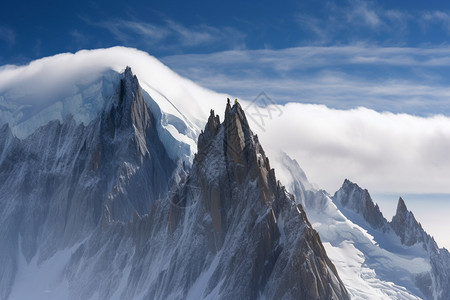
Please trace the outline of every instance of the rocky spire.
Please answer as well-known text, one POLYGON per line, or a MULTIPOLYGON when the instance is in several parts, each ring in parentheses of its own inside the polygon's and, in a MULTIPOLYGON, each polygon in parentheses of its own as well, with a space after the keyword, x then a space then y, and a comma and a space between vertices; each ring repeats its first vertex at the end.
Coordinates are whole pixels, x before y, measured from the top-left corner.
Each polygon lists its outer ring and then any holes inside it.
POLYGON ((429 240, 431 239, 428 235, 423 229, 420 223, 416 219, 413 213, 407 209, 406 205, 403 199, 400 196, 398 203, 396 213, 392 219, 391 226, 396 234, 400 237, 401 243, 407 246, 411 246, 417 243, 423 243, 423 247, 426 248, 429 240))
POLYGON ((105 168, 109 173, 120 175, 111 189, 107 203, 112 220, 127 220, 133 217, 136 211, 141 215, 146 212, 153 201, 166 193, 167 183, 176 164, 170 159, 157 131, 156 122, 145 101, 144 92, 140 86, 138 79, 133 73, 130 67, 127 67, 121 76, 109 107, 104 110, 101 120, 101 139, 95 141, 97 145, 95 146, 96 152, 93 158, 93 165, 100 169, 105 168), (129 189, 124 193, 125 185, 129 189), (131 177, 139 178, 131 181, 131 177))
POLYGON ((127 140, 126 136, 132 137, 135 145, 142 156, 149 155, 149 150, 145 142, 150 130, 154 132, 154 126, 155 122, 145 102, 139 82, 136 76, 132 72, 131 68, 127 67, 123 74, 110 110, 109 115, 106 119, 108 122, 109 132, 114 136, 118 136, 119 133, 128 132, 131 128, 133 133, 125 133, 124 139, 127 140))
POLYGON ((194 252, 204 259, 209 253, 226 253, 216 274, 224 282, 220 289, 226 291, 222 298, 239 298, 254 299, 262 296, 271 299, 289 298, 294 297, 304 299, 348 299, 348 294, 340 279, 334 266, 328 258, 318 235, 309 222, 302 207, 298 206, 282 185, 278 182, 261 145, 250 129, 245 113, 240 104, 233 105, 227 104, 223 124, 212 110, 204 130, 199 136, 198 151, 186 183, 174 196, 171 202, 169 217, 169 231, 174 236, 186 232, 187 222, 192 222, 201 232, 195 235, 205 247, 194 252))
POLYGON ((200 135, 198 141, 198 152, 203 152, 206 146, 208 146, 209 142, 214 138, 218 131, 220 123, 220 119, 219 116, 214 114, 214 110, 211 109, 207 124, 206 123, 205 129, 200 135))
POLYGON ((241 107, 239 103, 235 103, 231 109, 229 104, 227 104, 227 108, 225 112, 225 142, 225 152, 228 157, 236 161, 241 161, 242 158, 239 154, 243 151, 245 146, 249 141, 253 135, 250 130, 245 114, 241 107))
POLYGON ((378 205, 374 203, 367 189, 362 189, 356 184, 347 179, 346 178, 341 188, 337 191, 333 197, 333 200, 338 202, 344 207, 353 211, 363 216, 363 217, 372 228, 377 229, 382 228, 383 231, 388 230, 387 220, 385 219, 380 210, 378 205))
POLYGON ((401 198, 403 197, 400 197, 398 203, 396 213, 396 215, 403 215, 407 213, 408 211, 405 203, 403 199, 401 198))

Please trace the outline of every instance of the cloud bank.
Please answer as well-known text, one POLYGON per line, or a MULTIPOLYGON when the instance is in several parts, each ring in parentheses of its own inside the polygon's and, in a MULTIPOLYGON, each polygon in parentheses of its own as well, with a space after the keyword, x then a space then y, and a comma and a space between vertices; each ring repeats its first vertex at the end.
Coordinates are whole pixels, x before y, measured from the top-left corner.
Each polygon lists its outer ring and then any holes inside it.
POLYGON ((346 177, 375 193, 442 193, 450 193, 450 159, 448 155, 450 148, 450 117, 436 116, 425 118, 404 114, 382 113, 364 108, 348 110, 335 110, 322 105, 310 105, 290 103, 280 107, 282 113, 281 117, 266 118, 264 131, 260 130, 262 143, 272 148, 280 148, 296 159, 305 171, 310 180, 317 183, 331 193, 337 190, 346 177))
MULTIPOLYGON (((448 155, 450 148, 450 118, 443 115, 418 116, 402 113, 380 112, 367 108, 337 109, 322 105, 294 103, 290 102, 276 106, 275 111, 281 111, 282 115, 275 114, 261 127, 253 123, 254 131, 259 134, 264 146, 273 150, 283 150, 297 160, 305 170, 310 179, 332 193, 339 187, 344 178, 349 178, 376 193, 450 193, 450 159, 448 155)), ((56 84, 62 84, 110 69, 121 71, 129 64, 144 86, 166 112, 195 123, 193 127, 202 128, 212 107, 221 116, 227 94, 220 94, 198 86, 193 82, 178 75, 149 55, 134 49, 115 47, 116 48, 81 51, 75 54, 63 54, 35 61, 24 67, 6 66, 0 68, 0 93, 4 100, 9 97, 13 99, 11 92, 27 85, 29 93, 33 93, 33 88, 45 90, 56 84)), ((318 103, 327 92, 331 98, 333 93, 325 91, 331 84, 336 90, 334 95, 339 99, 346 97, 357 97, 367 93, 368 87, 359 88, 351 82, 334 78, 325 81, 326 76, 317 81, 312 77, 308 82, 311 93, 315 92, 318 103)), ((382 91, 377 93, 376 84, 372 88, 373 99, 382 101, 384 88, 389 94, 398 89, 400 93, 411 88, 410 95, 422 89, 439 99, 447 96, 445 90, 426 85, 413 87, 409 85, 393 84, 387 87, 377 86, 382 91)), ((239 54, 231 57, 225 55, 216 65, 234 60, 236 64, 245 59, 246 52, 235 52, 239 54)), ((37 111, 51 104, 46 101, 40 102, 30 98, 21 105, 35 105, 37 111)), ((281 77, 271 85, 280 84, 280 89, 295 84, 293 80, 281 77)), ((280 65, 263 52, 257 61, 265 61, 267 66, 280 65)), ((359 61, 350 51, 368 53, 360 49, 341 49, 344 57, 350 57, 359 61)), ((248 115, 252 114, 252 97, 243 97, 243 107, 249 106, 248 115)), ((316 57, 310 49, 287 49, 287 53, 303 52, 316 57)), ((223 84, 244 86, 252 81, 240 81, 223 82, 223 84)), ((415 50, 405 49, 404 52, 411 52, 410 59, 416 59, 415 50)), ((270 78, 261 83, 271 87, 270 78)), ((390 49, 391 53, 401 52, 401 49, 390 49)), ((379 55, 369 61, 384 59, 379 55)), ((425 63, 423 59, 417 59, 418 63, 425 63)), ((446 50, 435 49, 433 53, 446 50)), ((325 52, 332 50, 316 49, 325 52)), ((399 100, 402 106, 406 103, 399 100)))

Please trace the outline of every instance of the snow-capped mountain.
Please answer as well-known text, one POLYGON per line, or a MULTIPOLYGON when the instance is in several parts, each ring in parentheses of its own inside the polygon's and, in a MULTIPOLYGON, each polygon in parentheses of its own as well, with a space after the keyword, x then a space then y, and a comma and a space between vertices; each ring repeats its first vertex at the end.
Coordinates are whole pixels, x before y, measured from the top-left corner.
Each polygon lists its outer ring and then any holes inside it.
POLYGON ((127 68, 122 78, 118 77, 117 85, 105 110, 87 125, 77 124, 70 114, 63 122, 52 121, 38 129, 22 141, 14 136, 8 124, 2 126, 0 140, 1 157, 0 166, 0 175, 2 182, 0 187, 2 242, 0 246, 5 254, 1 256, 3 296, 7 295, 16 275, 17 269, 17 262, 22 254, 28 263, 35 257, 40 261, 44 261, 60 250, 71 246, 87 237, 98 225, 101 218, 126 221, 132 218, 134 214, 144 214, 148 212, 153 201, 167 194, 169 180, 176 166, 176 162, 171 160, 156 131, 155 120, 146 105, 136 77, 127 68))
MULTIPOLYGON (((379 242, 379 246, 400 257, 407 255, 411 256, 413 261, 419 257, 423 257, 428 266, 428 270, 421 272, 417 270, 410 272, 409 277, 421 292, 418 296, 430 299, 450 299, 449 287, 450 283, 448 261, 449 263, 449 253, 445 248, 440 249, 432 237, 425 232, 421 225, 415 218, 412 212, 408 210, 403 199, 400 197, 398 203, 397 210, 391 222, 387 222, 379 210, 377 205, 374 206, 373 202, 367 190, 363 190, 355 184, 346 180, 341 188, 333 197, 333 201, 362 216, 367 225, 362 227, 368 228, 368 224, 373 230, 374 240, 379 242), (356 208, 359 206, 349 206, 348 203, 365 203, 365 207, 375 207, 375 209, 361 211, 356 208), (379 222, 373 222, 374 219, 379 220, 379 222), (381 232, 385 233, 383 237, 381 232)), ((390 268, 397 264, 392 261, 390 268)), ((396 266, 397 269, 401 269, 401 266, 396 266)))
POLYGON ((257 138, 250 130, 253 120, 248 120, 240 104, 226 106, 224 122, 210 110, 222 111, 227 97, 202 88, 176 74, 148 54, 132 49, 117 47, 60 55, 35 61, 26 67, 0 67, 0 237, 0 299, 192 299, 243 298, 358 299, 450 299, 450 255, 427 234, 401 199, 392 222, 387 221, 366 190, 347 180, 333 197, 311 183, 297 162, 284 153, 272 153, 270 163, 257 138))
MULTIPOLYGON (((298 201, 304 197, 305 210, 314 228, 318 231, 330 258, 334 262, 343 281, 354 299, 449 299, 448 288, 450 282, 448 260, 448 250, 440 249, 432 237, 427 234, 416 220, 412 212, 408 211, 403 199, 399 200, 397 212, 390 223, 386 220, 372 199, 368 191, 361 188, 356 184, 346 179, 340 189, 331 197, 325 191, 314 189, 305 176, 284 176, 291 179, 286 182, 298 201)), ((290 165, 280 169, 290 172, 300 168, 297 163, 284 154, 281 162, 290 165)))
MULTIPOLYGON (((155 109, 156 103, 139 85, 137 78, 128 67, 123 74, 109 75, 114 88, 110 90, 101 89, 102 110, 87 124, 78 121, 68 112, 61 120, 52 120, 21 139, 15 136, 8 122, 2 127, 0 143, 2 151, 0 165, 1 187, 1 264, 0 283, 2 299, 44 298, 97 299, 164 299, 273 298, 348 299, 348 295, 317 234, 308 221, 306 215, 276 179, 257 137, 252 134, 240 104, 227 105, 224 124, 212 112, 204 131, 199 135, 198 152, 191 167, 183 156, 177 161, 171 158, 174 148, 183 148, 186 144, 173 138, 169 141, 161 139, 162 112, 149 110, 148 102, 155 109)), ((20 117, 13 126, 27 123, 29 128, 36 124, 20 117)), ((171 115, 171 122, 181 128, 180 121, 171 115)), ((50 109, 34 115, 48 116, 50 109)))

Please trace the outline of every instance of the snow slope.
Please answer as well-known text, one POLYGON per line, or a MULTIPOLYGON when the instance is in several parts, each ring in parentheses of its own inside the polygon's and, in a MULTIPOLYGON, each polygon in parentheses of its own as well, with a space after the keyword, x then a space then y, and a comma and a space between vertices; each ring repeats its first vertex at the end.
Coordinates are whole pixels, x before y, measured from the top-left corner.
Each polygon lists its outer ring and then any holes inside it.
POLYGON ((332 198, 324 191, 313 188, 304 174, 296 162, 290 159, 286 154, 281 154, 277 163, 285 164, 285 168, 279 168, 280 172, 294 172, 293 175, 283 175, 292 180, 287 182, 288 189, 293 192, 297 199, 305 202, 305 209, 313 226, 319 233, 329 256, 336 266, 343 281, 346 285, 352 297, 356 299, 446 299, 449 295, 446 287, 449 283, 447 249, 439 249, 433 239, 424 231, 411 212, 407 210, 403 200, 399 199, 399 207, 397 213, 392 222, 388 222, 379 210, 377 205, 373 203, 369 193, 346 179, 341 189, 332 198))
POLYGON ((75 121, 86 125, 98 115, 114 92, 114 85, 127 66, 131 67, 144 91, 149 95, 145 100, 154 114, 161 114, 160 121, 162 128, 159 133, 170 153, 172 158, 188 155, 174 151, 166 139, 175 138, 191 147, 189 159, 192 160, 192 154, 196 152, 196 139, 208 116, 210 109, 221 109, 227 96, 207 90, 176 74, 156 59, 144 52, 135 49, 119 47, 105 49, 91 50, 83 50, 74 54, 66 53, 34 61, 25 66, 4 66, 0 70, 0 125, 8 123, 14 135, 22 139, 28 136, 39 127, 53 120, 64 120, 70 114, 74 116, 75 121))

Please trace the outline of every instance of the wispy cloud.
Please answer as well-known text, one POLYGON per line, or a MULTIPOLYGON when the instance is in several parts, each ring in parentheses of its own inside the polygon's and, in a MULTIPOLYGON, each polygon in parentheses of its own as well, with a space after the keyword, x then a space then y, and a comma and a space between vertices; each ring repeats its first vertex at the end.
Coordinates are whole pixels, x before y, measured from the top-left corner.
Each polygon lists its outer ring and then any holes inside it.
POLYGON ((418 21, 424 30, 428 30, 431 24, 436 24, 441 27, 445 30, 449 33, 450 33, 450 13, 448 12, 434 10, 436 11, 430 11, 422 12, 422 13, 418 19, 418 21))
POLYGON ((330 1, 318 11, 300 11, 295 17, 301 31, 309 35, 304 44, 313 42, 320 45, 331 45, 364 42, 369 42, 379 45, 390 45, 403 46, 417 40, 422 43, 433 42, 437 31, 441 36, 438 40, 442 40, 442 36, 450 35, 450 12, 439 10, 419 10, 387 8, 376 1, 358 0, 344 0, 338 5, 334 2, 330 1), (416 27, 422 28, 421 33, 416 27))
POLYGON ((384 24, 380 16, 376 11, 371 2, 366 1, 362 0, 354 0, 350 2, 350 6, 348 10, 347 8, 346 15, 347 19, 349 23, 363 24, 372 28, 377 28, 384 24))
POLYGON ((9 46, 13 46, 16 42, 16 34, 14 30, 6 26, 0 26, 0 41, 6 42, 5 43, 9 46))
POLYGON ((237 48, 242 48, 244 44, 245 35, 238 30, 232 27, 227 27, 219 28, 203 24, 191 26, 186 26, 171 19, 165 18, 162 24, 150 23, 135 19, 124 19, 101 21, 94 21, 84 18, 85 22, 93 26, 104 28, 112 34, 119 41, 126 45, 134 43, 156 46, 162 48, 196 47, 215 44, 224 45, 228 45, 228 49, 237 48))
POLYGON ((206 87, 222 92, 231 93, 249 100, 263 90, 268 93, 279 103, 287 102, 320 103, 336 108, 346 109, 362 106, 381 111, 404 112, 421 115, 436 114, 450 114, 450 91, 448 87, 450 83, 447 74, 450 70, 450 48, 394 48, 350 46, 346 47, 302 47, 278 50, 240 50, 198 55, 180 55, 166 57, 162 60, 172 68, 206 87))

